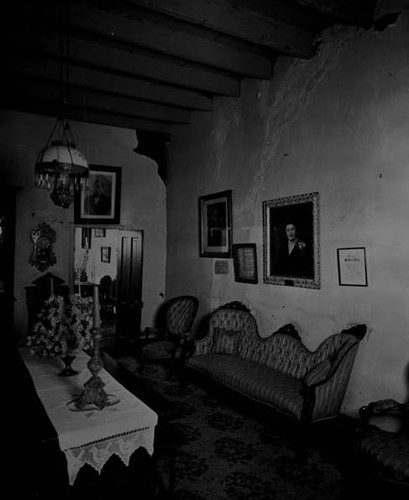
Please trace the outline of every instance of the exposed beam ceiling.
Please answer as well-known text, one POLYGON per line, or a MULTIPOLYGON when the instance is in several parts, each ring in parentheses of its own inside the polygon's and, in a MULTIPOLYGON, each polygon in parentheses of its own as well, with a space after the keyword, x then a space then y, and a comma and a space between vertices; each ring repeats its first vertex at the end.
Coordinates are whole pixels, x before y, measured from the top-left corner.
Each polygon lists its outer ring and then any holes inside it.
POLYGON ((63 88, 70 88, 65 94, 65 112, 71 119, 138 129, 170 133, 175 125, 188 124, 192 111, 211 112, 214 96, 239 97, 242 78, 272 79, 274 62, 281 55, 304 58, 312 58, 316 50, 315 41, 321 30, 335 23, 345 23, 367 27, 372 24, 375 0, 209 0, 36 0, 14 0, 4 9, 1 47, 6 75, 6 90, 0 96, 0 107, 55 116, 61 111, 63 88))

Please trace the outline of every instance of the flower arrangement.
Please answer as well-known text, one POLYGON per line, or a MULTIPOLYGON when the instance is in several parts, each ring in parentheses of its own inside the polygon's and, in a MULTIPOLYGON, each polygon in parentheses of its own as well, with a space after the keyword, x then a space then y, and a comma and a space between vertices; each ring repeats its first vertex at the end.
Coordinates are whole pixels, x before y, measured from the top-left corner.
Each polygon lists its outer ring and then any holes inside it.
POLYGON ((27 345, 31 351, 38 355, 43 357, 70 356, 75 356, 83 350, 91 349, 92 345, 93 309, 93 302, 92 298, 83 298, 77 295, 71 295, 65 298, 60 296, 52 296, 46 300, 33 328, 33 334, 28 337, 27 345))

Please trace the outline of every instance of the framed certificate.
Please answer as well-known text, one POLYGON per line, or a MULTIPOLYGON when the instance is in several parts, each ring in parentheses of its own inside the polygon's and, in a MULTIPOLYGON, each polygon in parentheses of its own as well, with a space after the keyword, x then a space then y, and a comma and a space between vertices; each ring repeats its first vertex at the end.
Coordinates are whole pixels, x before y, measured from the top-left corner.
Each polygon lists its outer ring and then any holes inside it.
POLYGON ((337 248, 339 285, 342 286, 368 286, 367 279, 366 252, 364 247, 352 247, 348 248, 337 248))
POLYGON ((256 248, 256 244, 249 243, 251 244, 233 244, 233 251, 234 273, 236 283, 237 282, 249 283, 256 284, 258 281, 256 248))

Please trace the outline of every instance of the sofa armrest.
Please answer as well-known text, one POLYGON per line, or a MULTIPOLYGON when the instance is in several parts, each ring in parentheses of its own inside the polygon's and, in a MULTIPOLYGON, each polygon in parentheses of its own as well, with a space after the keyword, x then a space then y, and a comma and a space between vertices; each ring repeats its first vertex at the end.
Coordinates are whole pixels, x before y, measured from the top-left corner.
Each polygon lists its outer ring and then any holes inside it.
POLYGON ((324 382, 331 371, 332 365, 331 360, 327 359, 316 365, 307 372, 303 379, 305 384, 307 387, 319 384, 320 382, 324 382))
POLYGON ((194 350, 193 355, 201 355, 208 354, 210 351, 213 344, 213 340, 211 336, 209 335, 205 337, 200 339, 194 340, 194 350))

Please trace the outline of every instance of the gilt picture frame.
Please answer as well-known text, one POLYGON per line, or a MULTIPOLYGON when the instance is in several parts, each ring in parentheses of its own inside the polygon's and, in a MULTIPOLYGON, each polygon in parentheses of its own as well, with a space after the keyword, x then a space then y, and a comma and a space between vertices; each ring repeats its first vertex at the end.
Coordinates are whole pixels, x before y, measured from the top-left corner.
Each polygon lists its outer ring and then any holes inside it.
POLYGON ((232 253, 232 190, 228 190, 216 193, 199 197, 198 203, 199 223, 199 253, 200 257, 231 257, 232 253))
POLYGON ((320 252, 319 201, 319 192, 314 192, 268 200, 263 202, 263 281, 267 284, 319 289, 321 285, 320 252))

